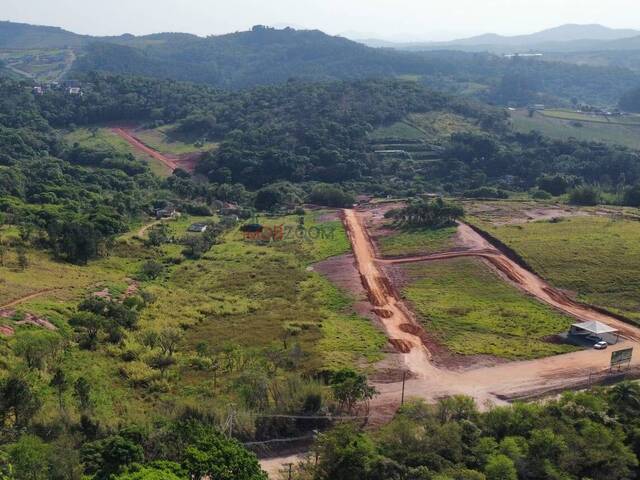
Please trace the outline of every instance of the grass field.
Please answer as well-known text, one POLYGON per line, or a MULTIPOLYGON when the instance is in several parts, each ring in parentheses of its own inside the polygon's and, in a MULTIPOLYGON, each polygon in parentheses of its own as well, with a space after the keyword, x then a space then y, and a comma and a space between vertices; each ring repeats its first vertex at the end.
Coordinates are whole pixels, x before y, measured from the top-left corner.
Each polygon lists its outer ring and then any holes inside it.
POLYGON ((547 117, 583 122, 594 123, 614 124, 640 126, 640 116, 635 115, 631 116, 610 117, 602 115, 591 115, 587 113, 578 112, 570 110, 558 109, 550 109, 538 112, 538 114, 547 117))
POLYGON ((562 140, 572 138, 584 141, 598 141, 606 143, 617 144, 640 150, 640 125, 634 126, 580 121, 578 127, 575 120, 565 120, 541 115, 537 113, 532 117, 528 116, 527 112, 521 111, 511 112, 512 125, 514 129, 524 133, 536 130, 549 137, 562 140))
POLYGON ((572 351, 573 347, 546 342, 544 338, 567 331, 573 320, 530 298, 502 280, 481 261, 474 259, 456 259, 445 261, 404 265, 402 269, 408 277, 408 284, 404 287, 403 294, 410 302, 425 324, 427 331, 431 332, 453 352, 465 355, 485 354, 508 359, 532 359, 572 351))
POLYGON ((69 49, 59 49, 39 49, 17 50, 12 49, 4 50, 0 49, 0 60, 4 61, 22 73, 19 77, 23 79, 28 77, 40 82, 49 82, 59 80, 60 76, 64 74, 67 68, 75 58, 73 52, 69 49))
POLYGON ((395 231, 390 235, 378 238, 377 244, 381 254, 385 256, 402 256, 437 253, 448 250, 454 246, 454 237, 457 231, 456 227, 450 227, 446 228, 434 230, 429 229, 423 230, 401 230, 395 231))
POLYGON ((478 127, 461 116, 455 114, 442 112, 430 112, 421 114, 410 114, 407 119, 389 126, 379 128, 370 134, 370 140, 375 141, 383 141, 386 139, 392 139, 410 141, 441 141, 448 140, 452 133, 464 131, 480 131, 478 127))
POLYGON ((610 217, 588 216, 568 218, 558 222, 541 221, 518 225, 494 226, 484 225, 490 232, 522 255, 537 273, 557 287, 577 292, 579 299, 625 315, 640 323, 640 245, 640 223, 636 221, 617 219, 610 217))
POLYGON ((433 141, 439 141, 448 140, 453 133, 467 131, 479 132, 481 130, 478 127, 463 117, 452 113, 436 112, 431 112, 422 114, 411 114, 409 117, 410 122, 415 125, 426 133, 426 139, 433 141))
POLYGON ((157 175, 163 177, 169 176, 171 172, 169 168, 161 162, 150 156, 133 149, 129 143, 107 128, 97 128, 94 132, 87 129, 77 129, 72 132, 65 135, 65 139, 71 144, 77 143, 85 147, 103 150, 112 150, 120 154, 126 154, 131 153, 139 160, 147 163, 152 171, 157 175))
MULTIPOLYGON (((60 361, 70 379, 85 376, 90 381, 96 406, 95 417, 106 427, 134 421, 144 425, 189 406, 209 411, 225 411, 230 402, 240 402, 236 386, 239 378, 247 374, 281 376, 327 371, 347 366, 367 371, 371 363, 381 359, 386 338, 370 321, 354 314, 350 296, 307 267, 322 259, 348 251, 349 245, 340 221, 320 222, 320 212, 305 216, 305 227, 321 226, 333 230, 333 236, 317 239, 306 238, 264 243, 245 240, 238 230, 229 231, 221 244, 215 246, 199 260, 184 260, 181 255, 182 246, 176 244, 148 247, 132 233, 118 239, 107 257, 92 262, 84 267, 55 262, 46 253, 28 252, 30 265, 25 271, 19 271, 13 250, 5 255, 4 266, 0 266, 0 306, 37 291, 53 289, 16 307, 20 311, 38 314, 50 319, 66 335, 72 335, 67 320, 81 300, 92 293, 106 288, 117 298, 139 274, 143 263, 152 259, 163 264, 164 270, 156 280, 137 280, 139 288, 151 294, 156 300, 141 311, 138 330, 127 332, 119 345, 103 344, 94 353, 71 347, 60 361), (141 339, 149 332, 156 332, 173 326, 185 333, 175 357, 178 363, 163 376, 144 362, 150 354, 141 339), (211 369, 202 367, 196 351, 201 345, 236 367, 232 370, 221 370, 215 383, 211 369)), ((57 397, 48 385, 49 377, 43 374, 35 381, 47 400, 38 418, 44 421, 57 413, 57 397)), ((12 352, 13 338, 0 337, 0 379, 19 362, 12 352)), ((171 235, 183 236, 189 223, 205 218, 185 216, 169 224, 171 235)), ((297 223, 298 216, 268 219, 265 224, 297 223)), ((22 331, 35 327, 19 327, 8 318, 1 323, 15 326, 18 337, 22 331)), ((5 239, 16 235, 15 229, 4 228, 0 233, 5 239)))
POLYGON ((370 134, 369 138, 374 141, 378 140, 383 141, 387 139, 394 139, 411 141, 414 140, 424 140, 425 137, 424 132, 405 122, 398 122, 394 124, 386 127, 381 127, 377 129, 370 134))
POLYGON ((216 148, 217 144, 212 142, 205 142, 196 145, 196 141, 189 141, 185 139, 179 139, 169 134, 174 125, 166 125, 165 126, 154 129, 136 131, 135 135, 143 142, 150 147, 164 154, 179 155, 209 151, 216 148))

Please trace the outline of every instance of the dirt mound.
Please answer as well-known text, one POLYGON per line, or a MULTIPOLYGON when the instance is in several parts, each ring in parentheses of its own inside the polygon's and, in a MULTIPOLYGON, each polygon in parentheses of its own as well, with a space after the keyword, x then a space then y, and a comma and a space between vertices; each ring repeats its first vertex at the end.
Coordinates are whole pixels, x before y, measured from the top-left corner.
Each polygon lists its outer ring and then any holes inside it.
POLYGON ((395 301, 399 300, 399 296, 396 290, 387 277, 381 277, 383 276, 377 278, 377 283, 381 286, 383 295, 393 298, 395 301))
POLYGON ((387 319, 392 317, 394 313, 390 311, 385 309, 373 309, 372 312, 378 316, 384 319, 387 319))
MULTIPOLYGON (((25 313, 22 319, 15 322, 16 325, 31 325, 40 327, 44 328, 48 330, 56 330, 56 327, 50 322, 46 319, 35 315, 30 313, 25 313)), ((2 309, 0 312, 0 318, 10 319, 15 318, 17 313, 16 310, 10 309, 2 309)), ((13 335, 13 327, 6 327, 10 329, 13 335)))
POLYGON ((194 172, 200 160, 205 154, 202 152, 193 152, 195 153, 184 154, 179 156, 176 161, 177 167, 189 172, 194 172))
POLYGON ((414 346, 408 341, 407 340, 399 339, 389 339, 390 344, 394 346, 394 347, 398 352, 407 354, 411 352, 414 346))
POLYGON ((5 325, 0 325, 0 335, 7 336, 13 336, 15 332, 13 328, 9 326, 5 325))
POLYGON ((412 324, 403 324, 399 327, 401 330, 416 336, 421 335, 421 334, 423 330, 419 326, 412 324))
POLYGON ((366 276, 361 275, 361 281, 366 292, 367 292, 367 296, 371 304, 377 307, 381 307, 387 304, 386 300, 379 289, 374 289, 366 276))

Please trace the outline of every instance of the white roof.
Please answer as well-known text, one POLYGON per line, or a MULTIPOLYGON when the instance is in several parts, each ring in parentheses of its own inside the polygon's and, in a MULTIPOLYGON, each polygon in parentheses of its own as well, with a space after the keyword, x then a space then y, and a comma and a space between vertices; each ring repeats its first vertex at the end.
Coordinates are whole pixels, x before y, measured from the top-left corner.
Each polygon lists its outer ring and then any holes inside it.
POLYGON ((618 332, 618 330, 598 321, 588 321, 588 322, 573 324, 572 326, 579 329, 583 330, 588 331, 595 334, 602 334, 607 333, 618 332))

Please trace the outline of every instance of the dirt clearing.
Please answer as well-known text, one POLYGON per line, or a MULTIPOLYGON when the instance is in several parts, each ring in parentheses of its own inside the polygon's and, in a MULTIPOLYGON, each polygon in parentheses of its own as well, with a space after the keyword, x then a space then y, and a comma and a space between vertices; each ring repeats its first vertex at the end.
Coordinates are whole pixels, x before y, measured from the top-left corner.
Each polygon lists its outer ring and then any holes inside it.
MULTIPOLYGON (((457 372, 446 366, 437 366, 423 338, 427 334, 398 296, 382 265, 402 262, 433 261, 463 256, 481 257, 505 279, 542 301, 580 320, 598 320, 617 328, 628 338, 612 349, 619 349, 631 346, 640 347, 640 330, 598 310, 574 301, 510 259, 467 225, 460 225, 459 238, 466 250, 427 256, 390 260, 377 260, 372 242, 364 225, 364 218, 372 213, 346 209, 344 220, 352 245, 357 267, 372 304, 376 306, 379 321, 383 326, 392 344, 398 349, 405 367, 413 375, 405 387, 407 396, 416 396, 430 401, 456 394, 470 395, 481 405, 486 402, 503 403, 508 400, 585 384, 592 374, 606 370, 609 364, 611 349, 603 351, 589 350, 536 360, 513 362, 487 367, 480 361, 478 367, 457 372)), ((374 412, 387 410, 389 406, 399 404, 402 386, 400 382, 375 384, 380 393, 372 402, 374 412)), ((633 361, 633 368, 640 366, 640 358, 633 361)))

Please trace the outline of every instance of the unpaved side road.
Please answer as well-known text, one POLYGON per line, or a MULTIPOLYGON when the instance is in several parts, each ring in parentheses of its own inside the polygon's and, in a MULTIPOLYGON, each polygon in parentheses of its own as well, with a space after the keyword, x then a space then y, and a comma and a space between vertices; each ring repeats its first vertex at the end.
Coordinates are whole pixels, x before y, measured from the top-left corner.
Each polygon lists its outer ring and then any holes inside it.
MULTIPOLYGON (((363 286, 367 290, 373 310, 384 327, 390 341, 401 354, 405 367, 411 374, 404 387, 405 398, 420 398, 433 403, 443 397, 459 394, 473 397, 482 409, 495 404, 503 404, 515 399, 533 397, 569 389, 586 387, 593 380, 592 375, 603 372, 609 366, 611 350, 600 351, 588 350, 536 360, 507 363, 491 367, 483 367, 460 372, 435 366, 427 349, 417 334, 422 328, 399 298, 380 265, 421 261, 432 261, 465 256, 483 258, 507 280, 541 300, 571 315, 584 320, 597 319, 621 329, 631 339, 623 341, 611 349, 639 348, 640 330, 575 302, 505 256, 467 225, 460 225, 459 236, 464 250, 426 256, 387 260, 376 260, 374 244, 368 234, 361 211, 345 210, 343 219, 350 239, 363 286)), ((379 393, 371 402, 371 423, 386 422, 399 406, 403 390, 402 382, 373 383, 379 393)), ((282 478, 283 468, 302 459, 302 454, 260 460, 270 479, 282 478)), ((636 371, 640 366, 640 359, 637 355, 630 366, 636 371)))
POLYGON ((11 302, 0 306, 0 310, 7 309, 28 301, 39 297, 61 289, 56 288, 49 288, 32 293, 11 301, 11 302))
MULTIPOLYGON (((609 366, 611 350, 600 351, 589 350, 537 360, 516 362, 464 371, 455 371, 438 367, 431 362, 429 353, 417 334, 412 334, 417 323, 410 312, 396 296, 389 280, 375 258, 373 245, 365 229, 361 213, 354 210, 345 210, 344 220, 364 286, 370 293, 370 298, 391 342, 402 352, 405 366, 412 374, 405 387, 406 398, 413 396, 433 401, 446 396, 461 394, 472 396, 481 406, 487 402, 499 404, 511 399, 574 387, 588 382, 591 374, 605 370, 609 366)), ((488 256, 487 260, 510 280, 528 288, 530 293, 548 303, 554 302, 557 308, 578 318, 586 320, 596 319, 621 328, 629 338, 613 348, 639 347, 640 330, 564 298, 560 300, 555 298, 557 291, 548 286, 545 282, 516 264, 486 242, 483 238, 468 227, 462 226, 462 235, 468 237, 466 244, 477 250, 474 254, 488 256)), ((380 393, 372 402, 372 412, 386 412, 400 403, 402 384, 398 383, 375 384, 380 393)), ((640 367, 640 357, 633 360, 632 367, 640 367)), ((418 256, 413 261, 426 259, 418 256)))
POLYGON ((519 265, 491 245, 479 234, 466 224, 461 223, 458 228, 458 237, 469 250, 462 251, 446 252, 438 254, 377 261, 382 264, 400 264, 451 259, 461 257, 477 257, 486 260, 488 264, 517 287, 541 301, 581 321, 600 321, 618 329, 624 336, 640 342, 640 330, 610 315, 574 300, 565 293, 553 287, 533 273, 519 265))
POLYGON ((131 131, 127 129, 119 127, 115 127, 110 130, 125 140, 133 147, 137 150, 142 152, 158 160, 171 170, 171 173, 178 168, 178 164, 176 160, 157 151, 147 146, 131 133, 131 131))

